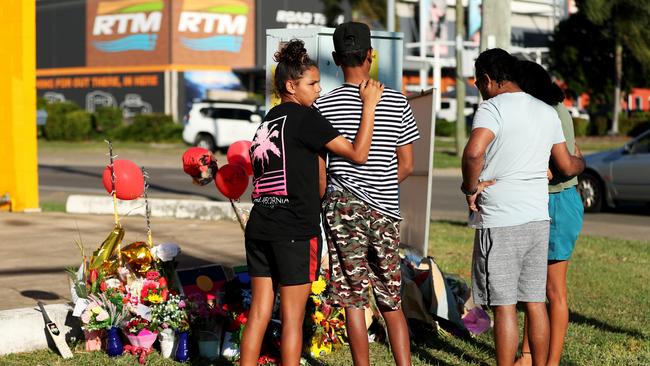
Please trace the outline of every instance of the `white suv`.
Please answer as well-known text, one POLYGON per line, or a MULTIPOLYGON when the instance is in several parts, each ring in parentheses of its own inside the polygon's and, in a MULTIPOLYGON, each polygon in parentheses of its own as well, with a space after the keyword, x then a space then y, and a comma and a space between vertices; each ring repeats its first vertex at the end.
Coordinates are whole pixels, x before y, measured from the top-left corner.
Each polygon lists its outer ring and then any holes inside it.
POLYGON ((262 120, 260 107, 253 103, 203 101, 194 103, 184 121, 183 139, 186 143, 208 149, 212 151, 225 150, 234 142, 240 140, 252 140, 257 129, 262 120))

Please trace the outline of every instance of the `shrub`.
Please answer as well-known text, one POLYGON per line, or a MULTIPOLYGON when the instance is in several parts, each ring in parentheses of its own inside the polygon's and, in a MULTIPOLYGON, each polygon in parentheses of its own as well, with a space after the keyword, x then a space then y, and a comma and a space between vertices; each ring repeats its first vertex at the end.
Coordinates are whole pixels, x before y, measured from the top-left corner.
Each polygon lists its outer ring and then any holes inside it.
POLYGON ((171 117, 167 115, 159 113, 153 113, 151 114, 144 114, 135 116, 132 124, 115 130, 114 137, 121 140, 126 140, 147 142, 180 141, 183 128, 181 125, 175 123, 171 117))
POLYGON ((576 137, 582 137, 586 136, 588 131, 589 125, 589 120, 582 118, 578 117, 574 117, 573 120, 574 133, 576 137))
POLYGON ((609 121, 607 117, 602 115, 598 115, 593 118, 589 130, 589 135, 596 136, 603 136, 607 134, 608 127, 609 121))
POLYGON ((110 107, 99 107, 93 115, 93 124, 94 130, 100 133, 109 133, 113 130, 120 127, 123 123, 122 111, 118 108, 110 107))
POLYGON ((444 119, 440 119, 436 121, 435 131, 435 135, 438 136, 446 137, 450 137, 455 135, 456 126, 456 122, 452 123, 444 119))
POLYGON ((67 128, 65 120, 67 113, 79 110, 79 108, 75 103, 65 101, 67 102, 60 102, 48 104, 45 107, 47 114, 46 124, 44 130, 44 135, 47 140, 61 140, 65 139, 66 130, 67 128))
POLYGON ((629 116, 624 113, 619 116, 619 130, 620 134, 634 137, 648 128, 647 126, 650 125, 650 113, 644 112, 639 113, 635 113, 629 116))
POLYGON ((91 114, 83 110, 77 110, 67 113, 65 116, 65 124, 64 139, 68 141, 80 141, 88 138, 92 129, 92 118, 91 114))

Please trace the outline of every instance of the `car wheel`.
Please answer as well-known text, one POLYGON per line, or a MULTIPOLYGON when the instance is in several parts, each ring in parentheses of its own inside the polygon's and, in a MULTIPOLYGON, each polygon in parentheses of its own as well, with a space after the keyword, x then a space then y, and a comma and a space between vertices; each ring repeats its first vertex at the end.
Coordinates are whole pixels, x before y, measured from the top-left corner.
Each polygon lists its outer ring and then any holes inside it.
POLYGON ((582 200, 585 212, 597 212, 601 211, 603 205, 604 195, 603 187, 598 177, 594 173, 585 172, 579 176, 578 190, 582 200))
POLYGON ((215 150, 215 145, 214 140, 210 135, 202 134, 196 137, 195 144, 198 147, 204 148, 212 152, 216 151, 215 150))

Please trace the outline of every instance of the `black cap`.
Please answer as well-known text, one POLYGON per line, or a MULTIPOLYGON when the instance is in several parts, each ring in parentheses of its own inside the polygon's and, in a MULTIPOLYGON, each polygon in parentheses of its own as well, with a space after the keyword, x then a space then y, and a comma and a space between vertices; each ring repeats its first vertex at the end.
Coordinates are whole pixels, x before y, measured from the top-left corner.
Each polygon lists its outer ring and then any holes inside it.
POLYGON ((371 49, 370 30, 367 24, 355 22, 346 22, 337 26, 334 32, 333 37, 334 47, 335 51, 339 53, 371 49))

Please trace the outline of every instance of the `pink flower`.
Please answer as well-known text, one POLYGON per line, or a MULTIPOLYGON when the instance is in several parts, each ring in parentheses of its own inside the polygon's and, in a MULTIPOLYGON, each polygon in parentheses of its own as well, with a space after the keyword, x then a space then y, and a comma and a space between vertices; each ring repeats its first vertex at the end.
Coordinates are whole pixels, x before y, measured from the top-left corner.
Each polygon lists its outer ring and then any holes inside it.
POLYGON ((109 314, 104 310, 103 310, 96 316, 96 320, 101 322, 102 321, 107 320, 109 318, 109 314))
POLYGON ((178 304, 179 308, 183 309, 184 307, 185 309, 186 303, 183 301, 185 300, 180 300, 178 304))
POLYGON ((81 319, 84 324, 88 324, 90 321, 91 315, 90 311, 87 310, 83 312, 81 316, 81 319))

